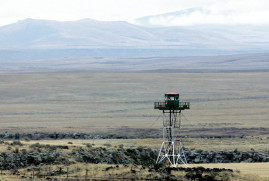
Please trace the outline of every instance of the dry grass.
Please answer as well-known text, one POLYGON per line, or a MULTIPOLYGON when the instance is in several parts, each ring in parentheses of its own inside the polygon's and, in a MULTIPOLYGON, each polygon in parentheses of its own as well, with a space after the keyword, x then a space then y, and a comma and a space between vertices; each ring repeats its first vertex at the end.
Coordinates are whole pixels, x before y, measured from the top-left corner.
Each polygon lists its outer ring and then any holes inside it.
MULTIPOLYGON (((119 164, 117 168, 116 165, 102 164, 87 164, 77 163, 69 166, 61 165, 55 165, 39 167, 40 171, 35 171, 36 177, 35 175, 37 181, 37 174, 46 175, 51 172, 56 171, 62 168, 62 174, 51 178, 66 179, 67 177, 66 171, 68 167, 69 178, 77 178, 81 180, 86 179, 86 171, 87 169, 87 178, 105 179, 120 178, 144 178, 151 174, 153 179, 156 175, 161 179, 161 174, 149 172, 148 169, 144 169, 140 166, 136 166, 128 165, 127 167, 119 164), (135 170, 136 174, 131 174, 131 170, 135 170), (105 169, 111 167, 111 169, 105 169)), ((240 180, 259 181, 269 181, 269 175, 268 171, 269 167, 269 163, 222 163, 220 164, 190 164, 189 167, 194 167, 215 168, 221 168, 232 169, 234 172, 234 177, 228 178, 232 181, 240 180)), ((0 175, 1 180, 7 180, 5 181, 15 180, 19 177, 24 176, 28 178, 32 176, 32 167, 20 169, 20 176, 13 175, 11 171, 4 171, 5 175, 0 175)), ((184 171, 172 171, 172 174, 178 177, 182 178, 186 175, 184 171)), ((46 176, 42 178, 46 178, 51 176, 46 176)))
POLYGON ((211 73, 179 73, 175 74, 159 73, 79 73, 35 73, 31 74, 1 74, 0 85, 0 132, 33 132, 37 131, 50 132, 85 132, 94 134, 101 131, 108 132, 126 126, 132 128, 160 128, 162 125, 161 120, 155 121, 161 112, 153 109, 153 102, 162 100, 164 92, 175 91, 180 91, 182 100, 189 100, 191 103, 191 110, 184 111, 185 116, 189 119, 183 121, 183 128, 204 128, 235 127, 239 128, 244 127, 264 127, 268 128, 269 111, 269 85, 267 82, 269 78, 269 73, 221 73, 217 74, 211 73))
MULTIPOLYGON (((160 73, 82 73, 32 73, 27 74, 0 74, 0 134, 5 132, 12 133, 32 133, 37 131, 46 132, 82 132, 94 134, 101 132, 114 131, 125 126, 131 128, 162 128, 162 120, 155 121, 161 112, 153 109, 153 101, 162 101, 164 92, 175 91, 180 91, 182 101, 191 101, 191 109, 182 113, 189 119, 182 122, 183 129, 194 129, 207 128, 212 129, 229 127, 242 128, 269 128, 268 122, 269 118, 269 73, 227 73, 223 74, 205 73, 178 73, 172 74, 160 73)), ((191 142, 184 143, 185 147, 209 150, 234 149, 248 150, 251 148, 268 150, 269 135, 259 135, 259 130, 257 130, 258 137, 251 137, 226 139, 187 139, 191 142)), ((102 146, 109 143, 113 147, 122 144, 126 147, 133 147, 144 146, 159 149, 161 141, 160 139, 135 139, 131 140, 42 140, 26 142, 18 149, 29 149, 29 145, 38 142, 42 144, 67 144, 71 141, 75 147, 90 143, 94 143, 96 147, 102 146)), ((238 170, 243 174, 252 174, 248 177, 253 180, 257 179, 268 178, 268 163, 248 163, 246 164, 203 164, 204 167, 224 167, 238 170)), ((89 168, 89 174, 98 176, 107 165, 100 164, 96 165, 91 164, 85 165, 72 166, 71 170, 77 167, 89 168)), ((9 145, 1 146, 0 151, 7 151, 9 145)), ((127 172, 131 168, 121 168, 120 171, 127 172)), ((81 175, 85 175, 85 170, 75 172, 81 175)), ((116 173, 117 169, 110 170, 116 173)), ((4 178, 0 180, 9 180, 4 178)))
POLYGON ((188 166, 193 167, 197 167, 201 166, 207 168, 222 168, 231 169, 235 171, 236 172, 240 172, 240 174, 254 181, 255 180, 269 180, 269 163, 219 163, 217 164, 191 164, 188 166))
MULTIPOLYGON (((183 139, 183 144, 187 148, 193 148, 197 149, 217 151, 224 150, 232 150, 236 149, 241 150, 250 150, 252 147, 256 150, 265 150, 269 151, 269 139, 260 137, 247 137, 243 138, 225 138, 219 139, 193 138, 189 138, 183 139), (185 143, 184 141, 189 141, 185 143)), ((44 140, 20 141, 24 144, 29 145, 37 143, 43 144, 58 145, 80 146, 84 146, 87 144, 94 144, 94 147, 105 147, 106 144, 110 144, 112 148, 113 147, 117 147, 122 144, 125 148, 138 147, 140 146, 147 147, 154 149, 159 149, 163 139, 95 139, 91 140, 71 139, 64 139, 62 140, 44 140), (72 142, 72 144, 68 144, 68 142, 72 142)), ((7 148, 2 147, 3 150, 7 148)))
MULTIPOLYGON (((68 166, 60 165, 55 165, 39 167, 40 171, 35 171, 35 180, 43 180, 48 177, 52 178, 56 178, 62 180, 67 179, 67 167, 69 172, 68 177, 69 179, 80 180, 90 179, 90 180, 94 179, 101 180, 119 179, 124 180, 128 179, 139 180, 143 178, 154 179, 154 177, 162 178, 160 173, 156 172, 151 172, 147 169, 145 169, 141 166, 135 166, 129 165, 125 166, 121 165, 95 164, 82 164, 79 163, 68 166), (49 176, 51 172, 57 171, 62 167, 62 174, 55 176, 49 176), (38 178, 38 174, 40 175, 49 175, 45 176, 38 178), (135 170, 135 173, 131 172, 135 170), (111 169, 106 169, 109 168, 111 169)), ((21 169, 17 171, 19 171, 20 175, 13 175, 11 171, 4 171, 5 175, 0 175, 0 179, 5 181, 18 180, 29 180, 32 176, 32 167, 28 168, 21 169), (25 177, 25 179, 22 179, 21 176, 25 177)), ((172 173, 178 177, 182 177, 186 176, 184 171, 178 171, 172 173)))

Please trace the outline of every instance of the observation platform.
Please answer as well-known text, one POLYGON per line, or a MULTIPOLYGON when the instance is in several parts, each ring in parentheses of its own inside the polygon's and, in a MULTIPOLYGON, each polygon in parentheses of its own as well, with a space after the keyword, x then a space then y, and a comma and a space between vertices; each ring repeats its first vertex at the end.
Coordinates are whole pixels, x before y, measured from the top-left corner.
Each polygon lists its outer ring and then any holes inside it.
POLYGON ((168 101, 166 102, 155 102, 154 105, 154 109, 165 110, 181 110, 190 109, 190 103, 188 102, 178 102, 174 101, 172 102, 174 103, 170 103, 173 101, 168 101))
POLYGON ((164 102, 155 102, 154 105, 154 109, 165 110, 179 110, 190 109, 190 103, 188 102, 179 102, 179 93, 171 92, 172 93, 167 93, 165 94, 165 98, 164 102))

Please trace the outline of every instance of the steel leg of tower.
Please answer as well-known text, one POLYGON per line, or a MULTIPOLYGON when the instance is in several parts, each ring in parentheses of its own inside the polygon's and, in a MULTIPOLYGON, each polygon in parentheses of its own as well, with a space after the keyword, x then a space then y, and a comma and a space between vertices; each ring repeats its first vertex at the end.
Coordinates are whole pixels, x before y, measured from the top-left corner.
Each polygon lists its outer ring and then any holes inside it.
POLYGON ((159 152, 158 159, 157 157, 156 163, 159 163, 163 161, 164 160, 168 160, 171 166, 176 167, 178 166, 179 162, 180 162, 186 166, 187 168, 188 166, 184 152, 183 148, 182 147, 182 143, 179 141, 163 141, 161 148, 159 152))

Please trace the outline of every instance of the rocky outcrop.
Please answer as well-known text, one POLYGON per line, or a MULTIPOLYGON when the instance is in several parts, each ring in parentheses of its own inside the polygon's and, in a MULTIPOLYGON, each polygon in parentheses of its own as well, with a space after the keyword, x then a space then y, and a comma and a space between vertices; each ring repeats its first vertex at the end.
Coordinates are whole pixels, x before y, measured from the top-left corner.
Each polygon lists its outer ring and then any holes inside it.
POLYGON ((235 150, 221 151, 213 151, 193 150, 194 151, 189 150, 185 150, 185 153, 188 163, 231 163, 252 162, 269 162, 269 152, 262 150, 256 150, 252 149, 247 151, 238 151, 236 148, 235 150))
MULTIPOLYGON (((132 148, 124 148, 120 147, 116 148, 104 148, 100 147, 96 148, 92 147, 72 147, 72 149, 67 146, 54 146, 34 144, 29 151, 16 149, 16 150, 11 149, 9 152, 4 152, 0 153, 0 167, 3 169, 12 169, 21 168, 33 165, 37 166, 38 165, 64 164, 66 165, 75 163, 69 160, 74 160, 77 162, 98 164, 96 163, 119 164, 145 165, 144 166, 154 165, 159 151, 144 147, 132 148), (67 151, 62 152, 63 148, 67 151)), ((186 158, 188 163, 231 163, 254 162, 269 162, 269 152, 267 151, 253 149, 246 151, 230 150, 232 151, 213 151, 195 150, 185 149, 186 158)))
MULTIPOLYGON (((123 164, 131 164, 146 165, 151 163, 155 161, 158 155, 158 150, 153 150, 149 148, 144 148, 140 147, 136 148, 120 149, 114 150, 112 149, 108 150, 104 148, 98 148, 89 150, 83 149, 77 150, 73 150, 71 154, 75 157, 77 162, 96 163, 123 164)), ((230 151, 213 151, 193 150, 185 149, 185 153, 186 157, 188 163, 229 163, 252 162, 269 162, 269 152, 261 150, 256 151, 253 149, 246 151, 240 151, 236 150, 230 151)))
POLYGON ((5 153, 6 152, 1 153, 0 158, 0 166, 5 170, 21 168, 33 165, 52 164, 66 164, 71 162, 63 156, 60 151, 39 151, 41 152, 32 151, 28 152, 22 151, 23 152, 19 152, 5 153))
POLYGON ((78 162, 93 163, 98 163, 119 164, 128 164, 145 165, 150 163, 153 162, 157 154, 157 151, 152 149, 139 147, 140 148, 134 149, 136 148, 132 148, 122 149, 124 148, 116 149, 97 148, 89 149, 84 149, 74 150, 69 154, 73 155, 78 162))

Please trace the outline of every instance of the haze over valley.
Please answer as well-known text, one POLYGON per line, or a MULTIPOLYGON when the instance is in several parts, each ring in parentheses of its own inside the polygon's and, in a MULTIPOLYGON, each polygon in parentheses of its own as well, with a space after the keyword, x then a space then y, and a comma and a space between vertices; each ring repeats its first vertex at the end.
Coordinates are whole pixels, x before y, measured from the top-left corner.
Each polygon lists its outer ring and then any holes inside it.
POLYGON ((141 18, 134 21, 133 24, 123 21, 99 21, 91 19, 86 19, 75 21, 55 21, 49 20, 27 19, 11 24, 0 27, 0 63, 2 72, 11 72, 17 70, 18 72, 59 71, 81 71, 85 70, 114 71, 138 71, 168 69, 179 69, 212 70, 227 71, 231 70, 252 71, 267 71, 269 68, 268 58, 269 42, 269 25, 219 25, 209 24, 178 26, 170 26, 152 25, 150 20, 158 17, 159 19, 174 16, 181 16, 189 12, 183 11, 141 18))

